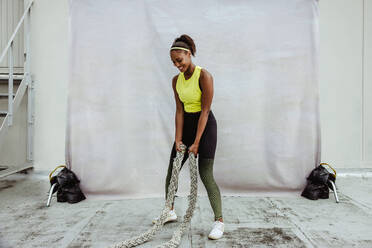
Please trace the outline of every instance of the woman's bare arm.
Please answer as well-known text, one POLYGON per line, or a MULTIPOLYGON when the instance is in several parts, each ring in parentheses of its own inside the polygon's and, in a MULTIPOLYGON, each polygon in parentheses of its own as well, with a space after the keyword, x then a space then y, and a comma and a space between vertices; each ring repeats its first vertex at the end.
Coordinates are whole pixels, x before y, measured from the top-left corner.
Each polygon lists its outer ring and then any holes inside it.
MULTIPOLYGON (((213 78, 211 74, 207 71, 204 69, 202 69, 200 77, 200 85, 202 89, 201 104, 201 113, 199 118, 197 132, 196 137, 194 143, 195 146, 197 146, 196 151, 198 150, 199 143, 207 122, 209 113, 210 112, 213 96, 214 91, 213 84, 213 78)), ((192 147, 190 147, 190 151, 192 151, 192 147)))
POLYGON ((179 152, 180 148, 179 145, 182 144, 182 134, 184 119, 184 110, 183 105, 179 98, 178 94, 176 90, 176 84, 178 76, 177 74, 173 79, 172 82, 172 86, 173 88, 176 105, 175 124, 175 136, 176 148, 179 152))

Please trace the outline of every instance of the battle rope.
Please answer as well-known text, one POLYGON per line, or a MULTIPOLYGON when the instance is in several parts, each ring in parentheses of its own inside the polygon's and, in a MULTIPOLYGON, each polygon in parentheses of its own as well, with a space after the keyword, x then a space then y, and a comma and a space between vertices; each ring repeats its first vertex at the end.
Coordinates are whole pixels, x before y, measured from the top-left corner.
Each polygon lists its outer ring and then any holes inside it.
MULTIPOLYGON (((182 144, 181 147, 181 152, 177 151, 176 157, 173 162, 172 176, 171 178, 167 196, 165 206, 160 216, 157 220, 153 227, 144 233, 115 245, 110 247, 115 248, 125 248, 134 247, 144 243, 154 237, 155 233, 162 229, 165 220, 169 211, 170 211, 173 201, 177 185, 178 185, 178 178, 184 154, 186 150, 186 146, 182 144)), ((189 159, 190 175, 191 179, 190 190, 190 194, 188 197, 188 207, 184 216, 183 220, 178 229, 174 232, 172 237, 169 241, 155 247, 158 248, 171 248, 178 247, 180 243, 183 232, 185 231, 189 224, 193 215, 197 199, 197 167, 196 158, 194 154, 190 153, 189 159)))

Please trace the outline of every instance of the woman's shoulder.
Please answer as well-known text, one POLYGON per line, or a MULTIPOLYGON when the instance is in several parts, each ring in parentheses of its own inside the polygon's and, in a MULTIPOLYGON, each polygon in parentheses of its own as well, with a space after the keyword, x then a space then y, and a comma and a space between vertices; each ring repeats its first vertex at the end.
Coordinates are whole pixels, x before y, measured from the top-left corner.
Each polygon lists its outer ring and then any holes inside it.
POLYGON ((178 78, 179 74, 178 74, 174 76, 172 80, 172 87, 175 88, 178 78))
POLYGON ((205 68, 201 67, 200 76, 201 79, 206 78, 212 78, 212 77, 211 73, 207 70, 205 68))
POLYGON ((179 74, 178 74, 174 76, 172 80, 172 82, 176 82, 178 80, 179 74))

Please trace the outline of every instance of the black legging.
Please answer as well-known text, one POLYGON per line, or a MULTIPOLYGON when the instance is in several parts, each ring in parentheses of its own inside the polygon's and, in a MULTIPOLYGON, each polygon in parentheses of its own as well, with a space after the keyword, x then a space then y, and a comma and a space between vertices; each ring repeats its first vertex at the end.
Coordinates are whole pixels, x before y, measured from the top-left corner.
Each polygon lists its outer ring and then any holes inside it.
MULTIPOLYGON (((199 143, 198 155, 199 173, 201 179, 207 191, 211 206, 214 212, 215 220, 222 218, 222 208, 220 191, 214 179, 213 172, 213 165, 215 154, 217 139, 217 123, 212 111, 210 111, 207 122, 199 143)), ((201 112, 193 113, 184 112, 184 122, 182 136, 182 141, 186 146, 188 148, 192 145, 195 139, 200 115, 201 112)), ((176 155, 175 142, 172 147, 165 187, 166 195, 167 197, 173 166, 173 161, 176 155)), ((188 150, 185 153, 182 163, 181 170, 188 157, 188 150)))
MULTIPOLYGON (((212 111, 210 111, 206 125, 203 133, 200 140, 199 145, 198 153, 201 158, 207 158, 214 159, 215 155, 216 146, 217 140, 217 124, 216 120, 212 111)), ((194 142, 196 135, 200 114, 201 112, 194 113, 190 113, 184 112, 184 120, 182 136, 182 142, 189 148, 194 142)), ((176 155, 175 142, 172 149, 171 158, 174 158, 176 155)), ((188 153, 186 151, 185 156, 185 161, 188 157, 188 153)))

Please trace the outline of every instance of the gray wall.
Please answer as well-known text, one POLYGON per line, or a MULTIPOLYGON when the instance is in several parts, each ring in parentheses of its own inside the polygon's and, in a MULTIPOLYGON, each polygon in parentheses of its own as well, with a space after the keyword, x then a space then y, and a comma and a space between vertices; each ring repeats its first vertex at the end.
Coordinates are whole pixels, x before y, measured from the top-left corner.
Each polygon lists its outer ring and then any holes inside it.
MULTIPOLYGON (((331 163, 337 168, 372 167, 372 72, 366 68, 372 68, 372 0, 320 0, 320 65, 319 69, 320 81, 320 105, 322 133, 322 161, 331 163)), ((32 71, 35 79, 36 89, 35 102, 36 106, 35 135, 35 169, 49 171, 60 164, 64 164, 65 133, 68 72, 68 0, 36 0, 32 10, 32 42, 31 46, 33 58, 32 71)))

